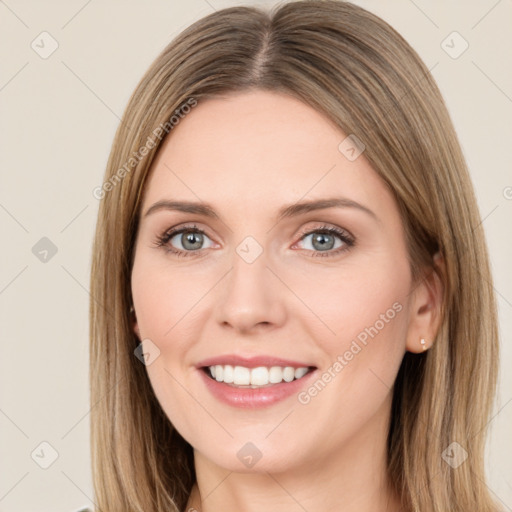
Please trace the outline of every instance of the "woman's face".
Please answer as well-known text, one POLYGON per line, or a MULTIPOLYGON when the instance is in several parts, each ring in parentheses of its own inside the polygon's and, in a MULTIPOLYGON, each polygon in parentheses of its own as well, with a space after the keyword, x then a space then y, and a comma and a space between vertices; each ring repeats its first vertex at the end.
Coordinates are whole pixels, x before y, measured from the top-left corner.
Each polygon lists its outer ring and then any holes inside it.
POLYGON ((160 149, 145 187, 131 283, 137 322, 135 329, 149 354, 146 369, 156 396, 170 421, 204 461, 235 471, 280 471, 323 463, 333 455, 385 437, 391 399, 391 389, 408 343, 417 343, 413 323, 417 308, 401 219, 392 195, 351 140, 315 110, 297 100, 281 94, 258 91, 200 102, 175 128, 160 149))

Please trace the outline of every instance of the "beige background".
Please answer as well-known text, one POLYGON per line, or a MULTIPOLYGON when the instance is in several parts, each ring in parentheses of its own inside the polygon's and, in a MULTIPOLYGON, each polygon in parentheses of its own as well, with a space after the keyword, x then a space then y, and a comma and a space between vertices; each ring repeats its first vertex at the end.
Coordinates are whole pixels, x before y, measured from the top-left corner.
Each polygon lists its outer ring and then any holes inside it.
MULTIPOLYGON (((88 287, 91 244, 98 205, 91 191, 101 183, 114 132, 130 95, 146 68, 169 41, 187 25, 213 10, 242 3, 264 5, 264 3, 213 0, 169 1, 124 1, 114 0, 30 1, 0 0, 0 38, 1 166, 0 211, 2 243, 0 275, 1 340, 0 375, 0 512, 50 511, 69 512, 91 503, 92 491, 89 451, 88 352, 88 287), (31 250, 42 237, 50 239, 58 251, 43 263, 31 250), (59 45, 55 52, 44 59, 40 54, 51 49, 52 39, 59 45), (59 457, 46 469, 39 467, 52 461, 53 449, 59 457)), ((512 68, 510 64, 512 4, 510 0, 455 1, 446 6, 444 1, 410 0, 356 1, 385 19, 411 43, 431 70, 444 95, 471 170, 492 259, 502 335, 502 369, 511 367, 512 259, 511 225, 512 203, 512 68), (470 46, 457 58, 452 58, 464 48, 465 40, 470 46)), ((503 370, 499 399, 491 425, 491 436, 488 449, 489 486, 506 510, 512 510, 512 377, 503 370)))

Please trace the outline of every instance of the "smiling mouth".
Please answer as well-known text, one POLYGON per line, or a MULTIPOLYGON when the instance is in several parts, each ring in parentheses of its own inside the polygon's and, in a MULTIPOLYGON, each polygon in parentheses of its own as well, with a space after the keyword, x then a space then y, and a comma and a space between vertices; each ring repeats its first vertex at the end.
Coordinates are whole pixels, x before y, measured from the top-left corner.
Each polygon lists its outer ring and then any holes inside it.
POLYGON ((317 368, 312 366, 295 368, 290 366, 275 366, 267 367, 263 366, 252 368, 242 366, 222 365, 215 365, 201 368, 208 377, 218 382, 237 388, 246 388, 253 389, 271 387, 278 384, 291 382, 300 379, 317 368))

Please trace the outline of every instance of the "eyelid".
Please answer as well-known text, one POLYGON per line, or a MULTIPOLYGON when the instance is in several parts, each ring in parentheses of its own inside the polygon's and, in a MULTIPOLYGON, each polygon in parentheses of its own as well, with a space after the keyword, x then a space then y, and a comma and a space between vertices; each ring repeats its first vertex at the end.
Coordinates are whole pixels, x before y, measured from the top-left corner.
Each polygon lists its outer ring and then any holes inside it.
POLYGON ((298 243, 302 242, 304 238, 315 233, 326 233, 336 237, 341 240, 342 244, 341 247, 324 251, 316 251, 309 249, 303 249, 312 254, 310 255, 313 257, 334 257, 339 256, 352 248, 356 242, 355 236, 347 230, 338 226, 323 223, 319 226, 315 226, 303 229, 298 236, 299 236, 299 240, 292 245, 292 248, 296 247, 298 243))
MULTIPOLYGON (((338 237, 344 245, 333 250, 319 251, 313 251, 309 249, 304 250, 313 253, 313 256, 334 257, 350 249, 355 243, 355 237, 346 229, 333 225, 325 223, 320 223, 320 225, 304 228, 299 232, 297 241, 292 245, 292 249, 307 236, 317 233, 326 233, 338 237)), ((217 244, 208 234, 205 230, 199 227, 194 223, 185 223, 182 225, 179 224, 164 231, 161 235, 157 235, 157 239, 155 243, 156 247, 162 247, 169 253, 179 256, 200 256, 209 248, 205 248, 194 250, 189 250, 177 249, 169 245, 171 239, 185 232, 189 231, 199 233, 207 237, 213 244, 217 244)))
POLYGON ((211 236, 208 234, 208 230, 204 228, 199 226, 200 223, 192 222, 188 223, 187 222, 178 224, 167 229, 159 236, 163 237, 168 237, 172 238, 178 234, 189 231, 198 232, 205 235, 213 241, 211 236))
POLYGON ((334 225, 328 223, 320 222, 319 225, 314 226, 301 229, 301 230, 297 236, 301 239, 305 236, 309 235, 316 232, 323 232, 321 231, 331 232, 339 236, 343 236, 353 242, 355 242, 355 238, 350 231, 344 228, 334 225))
POLYGON ((201 249, 194 251, 187 251, 170 246, 170 240, 176 236, 189 231, 199 233, 207 237, 213 244, 217 244, 208 234, 205 230, 199 227, 194 223, 182 223, 167 229, 160 234, 157 234, 154 246, 158 248, 162 248, 167 252, 179 256, 197 256, 203 253, 205 249, 201 249))

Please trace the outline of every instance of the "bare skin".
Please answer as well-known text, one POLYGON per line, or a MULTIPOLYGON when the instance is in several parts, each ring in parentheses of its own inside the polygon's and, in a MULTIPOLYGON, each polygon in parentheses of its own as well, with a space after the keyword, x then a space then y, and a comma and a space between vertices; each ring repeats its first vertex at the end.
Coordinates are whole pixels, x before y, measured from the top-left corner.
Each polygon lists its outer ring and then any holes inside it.
POLYGON ((144 193, 132 278, 132 289, 137 320, 133 328, 141 340, 151 339, 161 353, 146 369, 156 395, 171 423, 194 448, 197 481, 186 509, 208 512, 223 511, 351 512, 400 511, 399 497, 391 490, 386 472, 386 442, 394 380, 405 352, 422 352, 421 338, 429 345, 438 328, 441 285, 435 274, 419 284, 412 281, 402 222, 394 198, 363 155, 351 162, 337 147, 348 136, 312 108, 288 96, 259 90, 202 102, 174 128, 157 155, 144 193), (197 366, 205 358, 228 354, 273 356, 301 361, 317 368, 317 379, 328 373, 331 377, 321 391, 308 391, 315 379, 298 394, 262 408, 244 409, 223 403, 209 392, 197 366), (352 201, 351 205, 316 210, 277 220, 279 209, 298 202, 336 197, 352 201), (149 208, 160 200, 207 202, 215 209, 218 218, 162 208, 145 215, 149 208), (187 227, 204 231, 197 250, 188 245, 184 234, 175 235, 159 247, 156 238, 172 228, 187 227), (235 250, 250 235, 263 252, 250 264, 235 250), (262 457, 253 467, 247 467, 236 454, 249 442, 256 446, 262 457), (329 233, 322 246, 316 242, 325 227, 340 229, 341 235, 329 233), (357 350, 352 343, 372 326, 375 331, 357 350), (341 356, 344 362, 340 371, 332 366, 341 356), (182 258, 168 249, 188 254, 182 258))

